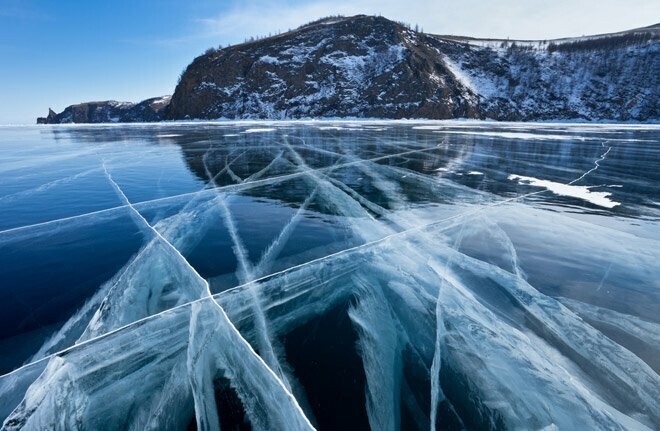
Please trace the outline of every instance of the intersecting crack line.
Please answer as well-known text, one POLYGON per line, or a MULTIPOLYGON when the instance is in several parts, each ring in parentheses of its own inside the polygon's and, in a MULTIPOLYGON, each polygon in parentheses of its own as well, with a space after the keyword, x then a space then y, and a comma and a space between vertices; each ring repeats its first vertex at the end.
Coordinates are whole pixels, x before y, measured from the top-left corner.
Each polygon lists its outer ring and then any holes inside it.
MULTIPOLYGON (((218 188, 222 191, 238 191, 260 186, 274 184, 296 178, 314 172, 322 172, 333 167, 322 167, 320 168, 313 168, 289 174, 280 175, 263 179, 236 184, 230 184, 218 188)), ((96 215, 114 212, 126 208, 126 204, 86 213, 42 222, 28 225, 11 228, 0 231, 0 235, 12 233, 28 229, 44 226, 51 224, 74 220, 96 215)), ((214 193, 206 184, 201 190, 183 193, 171 196, 156 198, 133 203, 133 206, 139 207, 143 205, 174 200, 203 193, 214 193)), ((373 161, 383 160, 407 154, 425 152, 436 150, 438 148, 424 148, 426 149, 413 150, 401 153, 385 155, 369 159, 363 159, 345 163, 335 168, 340 168, 366 162, 373 161)))
MULTIPOLYGON (((296 265, 271 273, 237 286, 233 287, 213 296, 205 297, 184 303, 152 315, 134 321, 105 333, 71 346, 32 362, 25 364, 18 368, 0 376, 2 378, 9 376, 31 366, 50 359, 55 356, 59 356, 97 340, 105 338, 124 330, 134 325, 157 318, 163 314, 181 308, 187 307, 193 304, 211 299, 218 305, 215 297, 245 288, 251 283, 264 281, 323 261, 354 252, 371 248, 385 243, 391 239, 405 236, 412 233, 433 229, 443 223, 476 214, 480 212, 531 196, 548 192, 548 190, 544 189, 509 198, 444 218, 403 230, 369 242, 352 247, 296 265)), ((452 225, 445 228, 446 229, 456 226, 452 225)), ((583 174, 579 179, 585 178, 583 174)), ((382 159, 384 156, 377 159, 382 159)))
POLYGON ((266 363, 256 352, 250 344, 242 335, 231 321, 222 306, 216 301, 211 292, 209 283, 201 276, 181 253, 178 249, 171 244, 157 229, 155 229, 133 205, 109 173, 103 161, 103 169, 109 181, 120 197, 126 204, 145 225, 150 230, 169 248, 174 252, 184 266, 189 269, 190 273, 206 286, 207 295, 218 308, 222 318, 228 324, 231 331, 235 333, 240 341, 247 347, 249 351, 271 375, 284 391, 291 399, 298 412, 304 420, 311 430, 314 428, 288 387, 282 380, 266 363))

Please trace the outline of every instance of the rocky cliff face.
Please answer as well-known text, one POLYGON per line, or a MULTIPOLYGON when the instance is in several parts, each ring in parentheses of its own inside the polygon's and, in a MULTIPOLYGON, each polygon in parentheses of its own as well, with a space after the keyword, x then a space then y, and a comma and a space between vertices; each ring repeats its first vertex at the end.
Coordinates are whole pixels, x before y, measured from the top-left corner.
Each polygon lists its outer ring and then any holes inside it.
MULTIPOLYGON (((167 107, 138 121, 201 119, 345 117, 408 118, 489 118, 499 120, 532 120, 567 119, 633 121, 660 120, 660 25, 613 34, 551 41, 522 41, 484 40, 419 33, 382 17, 356 16, 321 20, 284 34, 218 50, 211 50, 195 59, 184 72, 167 107)), ((55 117, 78 122, 73 114, 65 114, 71 107, 55 117)), ((108 121, 106 116, 83 116, 83 119, 108 121)))
POLYGON ((110 101, 89 102, 69 106, 65 110, 57 115, 51 108, 47 117, 38 117, 37 124, 79 123, 104 123, 147 122, 159 121, 163 119, 164 110, 168 105, 170 101, 170 96, 165 96, 145 100, 141 102, 137 103, 110 101))
POLYGON ((441 118, 477 117, 475 94, 451 74, 431 44, 415 33, 387 19, 366 16, 325 21, 285 34, 255 42, 227 48, 198 57, 186 70, 177 86, 167 115, 168 119, 205 118, 383 117, 388 118, 417 117, 441 118))

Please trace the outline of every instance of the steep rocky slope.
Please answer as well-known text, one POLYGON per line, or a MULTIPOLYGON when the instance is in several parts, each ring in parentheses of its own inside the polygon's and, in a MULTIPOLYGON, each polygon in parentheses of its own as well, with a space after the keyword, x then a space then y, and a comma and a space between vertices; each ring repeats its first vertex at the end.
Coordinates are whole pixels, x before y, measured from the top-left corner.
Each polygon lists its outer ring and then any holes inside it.
POLYGON ((532 41, 496 41, 454 40, 431 36, 433 44, 453 75, 478 95, 479 110, 481 117, 503 120, 571 119, 633 121, 659 120, 660 116, 660 26, 656 26, 615 34, 546 42, 532 41))
MULTIPOLYGON (((499 120, 570 120, 657 121, 660 117, 660 25, 612 34, 551 41, 526 41, 486 40, 419 33, 384 17, 360 16, 324 19, 277 36, 207 52, 194 60, 184 71, 168 106, 157 116, 144 117, 142 121, 193 119, 348 117, 407 118, 489 118, 499 120)), ((71 116, 61 113, 58 120, 79 122, 71 116)))
POLYGON ((255 42, 227 48, 198 57, 185 71, 174 93, 167 117, 171 119, 228 117, 233 118, 365 117, 385 117, 390 118, 413 117, 448 118, 477 116, 474 94, 450 73, 431 45, 423 42, 414 32, 383 18, 367 16, 327 21, 304 27, 294 32, 255 42))

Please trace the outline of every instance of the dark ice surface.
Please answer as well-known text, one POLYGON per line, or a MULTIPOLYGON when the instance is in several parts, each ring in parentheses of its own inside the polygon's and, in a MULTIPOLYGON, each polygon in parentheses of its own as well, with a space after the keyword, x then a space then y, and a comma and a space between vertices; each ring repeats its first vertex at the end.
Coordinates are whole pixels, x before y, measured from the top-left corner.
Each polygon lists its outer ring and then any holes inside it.
POLYGON ((8 429, 176 429, 383 429, 658 429, 660 423, 660 125, 390 121, 285 121, 22 127, 0 126, 0 419, 8 429))

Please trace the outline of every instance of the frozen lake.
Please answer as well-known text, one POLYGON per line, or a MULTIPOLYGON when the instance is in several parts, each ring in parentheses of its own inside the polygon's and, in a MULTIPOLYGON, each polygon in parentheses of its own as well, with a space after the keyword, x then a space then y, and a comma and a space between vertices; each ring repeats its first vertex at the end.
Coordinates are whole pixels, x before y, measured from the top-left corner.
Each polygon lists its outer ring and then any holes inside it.
POLYGON ((319 121, 315 122, 250 122, 22 127, 0 127, 0 418, 7 429, 166 429, 431 429, 656 429, 660 423, 660 126, 493 123, 473 122, 319 121))

